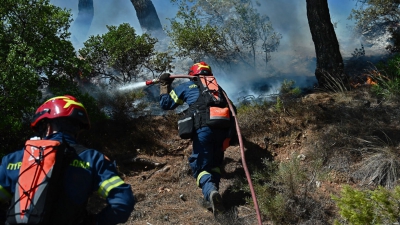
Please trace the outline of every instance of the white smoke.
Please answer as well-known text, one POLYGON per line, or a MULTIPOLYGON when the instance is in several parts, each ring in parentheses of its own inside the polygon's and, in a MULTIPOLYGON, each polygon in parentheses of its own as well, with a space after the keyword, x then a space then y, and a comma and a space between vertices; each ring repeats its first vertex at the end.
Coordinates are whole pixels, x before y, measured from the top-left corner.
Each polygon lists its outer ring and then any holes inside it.
MULTIPOLYGON (((269 16, 275 30, 281 34, 283 38, 277 52, 271 53, 272 59, 268 64, 268 68, 262 72, 266 75, 262 77, 255 74, 247 74, 242 72, 237 74, 225 74, 220 77, 219 82, 225 89, 230 97, 244 92, 256 94, 253 89, 254 83, 265 82, 270 82, 271 90, 277 90, 283 80, 289 78, 294 80, 297 86, 311 86, 315 82, 314 71, 316 66, 314 44, 312 40, 308 24, 306 10, 306 0, 262 0, 260 3, 259 13, 269 16)), ((106 25, 118 25, 122 23, 129 23, 136 30, 138 35, 142 33, 134 8, 130 0, 93 0, 94 6, 94 17, 89 31, 87 36, 102 34, 107 31, 106 25)), ((356 48, 360 48, 360 41, 356 39, 352 36, 351 31, 348 27, 352 26, 353 21, 346 20, 355 4, 355 1, 343 0, 328 0, 329 7, 332 21, 337 25, 335 30, 338 38, 341 50, 343 56, 350 55, 356 48)), ((169 22, 166 18, 173 18, 176 14, 178 8, 168 0, 152 0, 157 12, 163 27, 168 26, 169 22)), ((51 3, 60 7, 70 9, 75 20, 78 13, 78 0, 50 0, 51 3)), ((174 74, 185 74, 192 63, 194 63, 189 60, 176 64, 174 74)), ((79 32, 79 27, 75 27, 72 22, 71 30, 72 34, 79 32)), ((75 40, 75 46, 78 48, 82 47, 82 40, 75 40)), ((220 72, 217 68, 213 67, 214 75, 219 76, 220 72)), ((207 63, 212 65, 212 61, 207 63)))

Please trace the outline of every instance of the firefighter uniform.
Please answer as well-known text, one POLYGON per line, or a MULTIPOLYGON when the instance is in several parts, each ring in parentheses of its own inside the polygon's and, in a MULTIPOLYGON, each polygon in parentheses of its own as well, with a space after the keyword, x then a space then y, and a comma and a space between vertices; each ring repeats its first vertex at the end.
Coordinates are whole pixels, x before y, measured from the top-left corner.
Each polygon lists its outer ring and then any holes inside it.
MULTIPOLYGON (((198 186, 201 188, 205 199, 209 202, 209 196, 212 190, 219 190, 219 186, 221 175, 220 167, 223 161, 224 156, 223 143, 228 136, 229 131, 225 129, 212 129, 206 126, 204 126, 197 129, 191 138, 193 142, 193 150, 191 155, 189 158, 189 163, 198 186)), ((167 94, 160 94, 160 105, 163 110, 173 110, 178 106, 186 103, 190 106, 198 100, 199 96, 199 87, 192 80, 179 85, 167 94)))
MULTIPOLYGON (((116 224, 126 222, 134 208, 134 197, 130 185, 126 183, 118 176, 115 163, 110 161, 104 154, 92 149, 88 149, 81 152, 72 161, 65 172, 63 186, 64 190, 60 191, 59 196, 61 200, 58 201, 59 205, 55 213, 56 217, 54 224, 81 224, 87 215, 86 210, 87 201, 92 193, 96 192, 107 201, 107 206, 95 216, 98 225, 107 224, 116 224)), ((14 194, 19 173, 24 150, 20 150, 3 157, 0 168, 0 200, 7 201, 11 199, 14 194)), ((70 136, 59 132, 46 137, 46 139, 55 140, 62 142, 63 137, 70 145, 76 144, 76 140, 70 136)))

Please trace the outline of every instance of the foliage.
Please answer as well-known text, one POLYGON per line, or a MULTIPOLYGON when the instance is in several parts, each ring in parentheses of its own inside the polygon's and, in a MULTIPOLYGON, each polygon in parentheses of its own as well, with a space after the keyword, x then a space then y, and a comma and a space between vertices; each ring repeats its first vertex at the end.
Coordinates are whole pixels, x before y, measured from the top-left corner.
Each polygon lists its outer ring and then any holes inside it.
POLYGON ((400 31, 397 24, 400 19, 400 2, 395 0, 357 0, 360 4, 358 9, 353 9, 349 19, 354 19, 356 22, 356 26, 360 33, 361 33, 368 37, 373 37, 377 33, 381 34, 388 29, 392 33, 392 37, 393 45, 387 46, 388 50, 395 52, 399 51, 400 43, 399 34, 400 36, 400 31))
MULTIPOLYGON (((400 188, 398 185, 392 192, 380 186, 374 190, 357 190, 348 185, 344 185, 340 196, 332 196, 332 199, 336 201, 341 216, 346 220, 347 224, 363 225, 374 224, 395 224, 398 220, 398 216, 400 212, 398 206, 400 202, 400 188)), ((335 224, 340 224, 337 220, 335 224)))
POLYGON ((292 95, 290 96, 298 97, 301 93, 301 89, 299 87, 295 87, 295 81, 291 80, 287 80, 285 79, 282 83, 280 89, 280 94, 283 95, 292 95))
POLYGON ((360 49, 356 48, 352 54, 352 57, 357 58, 364 56, 365 56, 365 51, 364 46, 365 45, 361 44, 361 48, 360 49))
POLYGON ((309 217, 315 216, 318 217, 320 212, 317 208, 318 206, 307 193, 309 188, 307 184, 309 182, 310 173, 314 173, 320 169, 322 165, 320 159, 310 163, 313 167, 311 171, 303 165, 297 154, 292 154, 289 161, 280 162, 265 160, 263 162, 263 170, 257 169, 253 176, 254 181, 253 184, 260 203, 260 211, 276 224, 297 224, 304 220, 309 220, 309 217), (306 214, 308 210, 312 216, 306 214))
POLYGON ((18 133, 26 133, 21 130, 28 122, 37 105, 42 93, 37 89, 48 78, 61 75, 71 74, 78 62, 72 44, 68 41, 69 35, 68 29, 71 21, 71 16, 70 12, 50 4, 48 0, 24 1, 26 0, 4 0, 0 6, 1 25, 0 30, 0 112, 2 119, 0 123, 0 135, 2 136, 3 150, 14 150, 12 146, 3 146, 18 133))
POLYGON ((285 109, 284 108, 283 102, 279 96, 276 98, 276 104, 275 102, 274 108, 277 112, 281 112, 285 109))
POLYGON ((165 53, 157 53, 154 48, 157 41, 158 40, 147 34, 137 35, 135 29, 126 23, 117 26, 107 26, 108 32, 102 35, 91 36, 84 44, 83 48, 79 50, 80 54, 91 67, 90 74, 83 74, 84 77, 100 79, 105 79, 112 83, 116 83, 123 84, 135 81, 149 73, 160 73, 172 68, 170 65, 172 58, 165 53))
POLYGON ((255 71, 260 65, 264 67, 270 59, 270 53, 276 50, 282 36, 273 30, 272 25, 267 16, 259 14, 251 1, 231 0, 226 0, 222 1, 216 0, 209 1, 203 0, 172 0, 172 2, 180 2, 179 9, 176 18, 171 19, 171 29, 167 33, 172 39, 172 48, 178 50, 177 55, 182 58, 188 57, 195 61, 202 60, 211 60, 222 67, 228 70, 234 70, 235 68, 230 67, 232 63, 238 66, 244 66, 255 71))
POLYGON ((389 23, 397 21, 400 19, 398 11, 400 2, 393 0, 362 0, 358 3, 361 3, 358 9, 353 9, 352 13, 349 17, 349 19, 355 19, 357 22, 357 26, 364 31, 376 29, 376 27, 386 23, 389 23))
POLYGON ((377 84, 373 86, 373 90, 377 95, 388 98, 395 98, 400 95, 400 54, 396 54, 390 59, 386 62, 381 62, 377 64, 375 70, 370 71, 370 76, 373 80, 377 82, 377 84))
POLYGON ((123 91, 103 91, 99 93, 97 97, 99 105, 106 114, 110 116, 111 119, 118 120, 122 120, 129 121, 129 118, 137 117, 141 115, 142 111, 147 105, 146 101, 140 100, 145 96, 144 92, 140 89, 141 90, 123 91))

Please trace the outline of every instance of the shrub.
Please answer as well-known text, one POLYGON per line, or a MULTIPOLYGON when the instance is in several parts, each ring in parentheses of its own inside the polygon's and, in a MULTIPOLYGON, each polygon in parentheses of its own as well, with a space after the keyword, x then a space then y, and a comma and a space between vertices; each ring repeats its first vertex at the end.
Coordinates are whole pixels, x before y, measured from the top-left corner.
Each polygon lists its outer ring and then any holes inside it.
MULTIPOLYGON (((302 163, 297 154, 292 154, 290 161, 280 162, 266 160, 262 161, 265 167, 261 170, 259 169, 255 171, 252 177, 254 181, 253 184, 258 200, 261 213, 277 224, 298 224, 305 221, 311 221, 317 217, 320 222, 324 220, 322 205, 316 201, 309 195, 311 182, 308 178, 317 176, 315 171, 319 171, 321 166, 321 162, 317 160, 311 163, 311 170, 302 163)), ((253 202, 249 198, 248 202, 253 202)), ((246 191, 250 190, 247 186, 246 191)))
POLYGON ((377 81, 377 85, 374 85, 372 90, 373 90, 375 94, 388 98, 391 98, 400 95, 400 54, 396 54, 395 56, 390 59, 385 63, 381 62, 376 65, 377 68, 371 72, 370 77, 371 75, 372 79, 377 81))
MULTIPOLYGON (((393 224, 398 221, 399 217, 398 216, 400 212, 398 206, 400 202, 400 188, 398 185, 392 192, 380 186, 374 190, 357 190, 345 184, 341 192, 341 196, 332 196, 332 199, 336 201, 338 206, 340 215, 344 218, 346 224, 364 225, 373 224, 393 224)), ((335 224, 339 224, 341 223, 335 220, 335 224)))
POLYGON ((135 117, 139 116, 144 113, 143 110, 147 105, 146 101, 139 100, 144 97, 144 92, 141 90, 117 91, 100 91, 97 96, 100 108, 108 115, 113 119, 118 120, 124 120, 122 119, 128 120, 135 117))
POLYGON ((363 184, 374 184, 383 186, 387 188, 393 188, 396 184, 400 176, 400 163, 398 153, 398 148, 390 146, 379 146, 375 147, 371 147, 360 150, 361 153, 366 157, 361 161, 360 166, 354 174, 354 177, 361 180, 363 184))
POLYGON ((299 87, 295 87, 295 81, 291 80, 287 80, 285 79, 282 83, 280 90, 280 94, 283 95, 287 96, 287 95, 295 97, 298 97, 301 93, 301 89, 299 87))

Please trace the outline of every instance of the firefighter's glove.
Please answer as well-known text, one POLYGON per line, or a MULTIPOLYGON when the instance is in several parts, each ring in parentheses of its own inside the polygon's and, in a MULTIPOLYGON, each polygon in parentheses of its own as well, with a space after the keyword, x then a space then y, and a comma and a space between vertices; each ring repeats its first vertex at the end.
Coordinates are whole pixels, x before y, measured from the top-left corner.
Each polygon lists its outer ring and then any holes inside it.
POLYGON ((160 95, 167 94, 171 91, 171 83, 173 82, 174 78, 170 78, 170 74, 168 73, 164 73, 160 76, 159 81, 160 79, 160 95))
POLYGON ((163 86, 171 85, 174 79, 175 78, 171 78, 169 73, 164 73, 160 76, 159 81, 160 79, 160 85, 165 85, 163 86))

